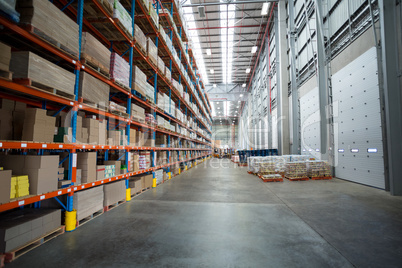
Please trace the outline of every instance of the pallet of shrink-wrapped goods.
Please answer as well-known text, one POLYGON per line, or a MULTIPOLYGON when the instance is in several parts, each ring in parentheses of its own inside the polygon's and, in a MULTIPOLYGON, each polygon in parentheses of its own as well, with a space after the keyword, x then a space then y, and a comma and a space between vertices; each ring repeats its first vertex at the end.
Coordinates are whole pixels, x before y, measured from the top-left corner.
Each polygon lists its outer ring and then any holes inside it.
POLYGON ((136 23, 134 26, 134 35, 135 45, 140 48, 140 49, 145 56, 146 53, 146 47, 147 39, 145 35, 138 25, 136 23))
POLYGON ((159 18, 156 10, 153 5, 153 1, 150 1, 149 4, 149 14, 152 20, 153 21, 155 26, 159 25, 159 18))
POLYGON ((131 16, 119 1, 114 1, 113 10, 113 17, 114 19, 118 19, 118 23, 119 25, 124 31, 128 36, 131 40, 132 38, 132 34, 133 30, 132 23, 132 18, 131 16))
POLYGON ((81 57, 86 64, 100 72, 105 75, 109 75, 110 63, 110 58, 111 52, 100 42, 93 36, 87 32, 82 33, 81 57))
POLYGON ((287 162, 285 166, 285 177, 289 179, 290 180, 308 180, 307 171, 307 166, 305 161, 299 161, 295 162, 287 162))
POLYGON ((149 59, 154 65, 155 66, 157 66, 158 62, 157 60, 158 54, 158 50, 156 46, 150 37, 147 37, 147 56, 149 59))
POLYGON ((132 88, 139 93, 144 97, 145 97, 145 84, 147 83, 147 79, 146 75, 142 72, 138 66, 133 66, 132 77, 132 88))
POLYGON ((94 77, 88 73, 81 71, 79 79, 80 79, 79 88, 79 97, 83 98, 84 102, 94 105, 97 107, 105 109, 108 107, 109 99, 110 86, 102 81, 94 77))
POLYGON ((104 194, 103 207, 107 207, 113 204, 117 204, 120 201, 125 201, 126 195, 126 191, 125 180, 121 180, 116 182, 106 184, 102 187, 104 187, 104 194))
POLYGON ((13 72, 13 80, 17 83, 38 88, 45 91, 72 99, 74 96, 75 75, 72 73, 29 51, 22 51, 18 52, 12 52, 10 66, 10 71, 13 72))
POLYGON ((21 14, 20 19, 20 23, 25 25, 28 31, 36 35, 62 50, 70 54, 75 57, 77 57, 79 52, 79 25, 69 17, 51 2, 50 1, 36 0, 24 0, 17 2, 16 10, 21 14))
POLYGON ((158 56, 158 66, 159 74, 163 76, 165 76, 165 64, 161 57, 158 56))
POLYGON ((165 76, 168 82, 172 81, 171 80, 171 73, 170 69, 166 66, 165 67, 165 76))
POLYGON ((80 221, 86 218, 94 215, 99 213, 103 213, 103 207, 104 195, 103 186, 98 187, 94 187, 87 190, 79 191, 74 193, 73 202, 73 207, 77 212, 77 221, 80 221))
POLYGON ((127 89, 128 91, 130 87, 129 80, 130 68, 129 64, 124 58, 120 57, 117 53, 113 52, 112 54, 111 52, 110 70, 110 74, 111 78, 115 80, 117 83, 123 86, 127 89))
POLYGON ((326 161, 318 160, 311 160, 306 162, 307 166, 307 173, 310 178, 328 178, 332 176, 331 168, 330 164, 326 161))
POLYGON ((154 86, 150 85, 149 83, 145 83, 145 89, 144 87, 145 94, 147 99, 149 100, 153 103, 155 103, 155 90, 154 86))

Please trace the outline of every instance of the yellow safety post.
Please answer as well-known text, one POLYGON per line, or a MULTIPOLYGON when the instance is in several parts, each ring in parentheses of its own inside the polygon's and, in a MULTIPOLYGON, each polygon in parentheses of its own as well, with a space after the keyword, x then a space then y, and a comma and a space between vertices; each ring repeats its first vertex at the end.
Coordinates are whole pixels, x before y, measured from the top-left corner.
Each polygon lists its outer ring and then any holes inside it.
POLYGON ((157 187, 157 179, 155 178, 153 178, 153 182, 152 186, 153 188, 157 187))
POLYGON ((186 164, 185 168, 186 172, 188 170, 187 166, 186 164))
POLYGON ((178 173, 180 176, 181 172, 181 168, 178 169, 178 173))
POLYGON ((171 177, 171 172, 168 172, 168 178, 170 181, 171 177))
POLYGON ((76 226, 76 216, 77 212, 74 208, 71 212, 67 211, 65 213, 65 230, 68 232, 75 230, 76 226))
POLYGON ((126 191, 126 201, 131 201, 131 188, 127 188, 126 191))

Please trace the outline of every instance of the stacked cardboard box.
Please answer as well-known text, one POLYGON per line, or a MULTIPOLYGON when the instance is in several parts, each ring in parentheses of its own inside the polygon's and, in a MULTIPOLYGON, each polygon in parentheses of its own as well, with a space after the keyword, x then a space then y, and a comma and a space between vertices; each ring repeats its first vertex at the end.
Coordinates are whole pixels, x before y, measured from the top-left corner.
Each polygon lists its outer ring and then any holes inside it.
POLYGON ((130 136, 129 145, 131 146, 135 146, 136 144, 136 139, 137 131, 134 129, 130 129, 130 136))
POLYGON ((129 188, 131 188, 131 194, 133 194, 141 192, 144 187, 142 187, 142 182, 141 177, 130 177, 129 184, 129 188))
POLYGON ((119 146, 120 146, 121 140, 120 142, 121 134, 119 130, 109 130, 111 131, 107 131, 108 137, 108 145, 119 146))
POLYGON ((151 174, 147 175, 145 175, 141 176, 141 181, 143 182, 141 182, 143 189, 147 188, 151 188, 152 187, 153 179, 153 175, 151 174))
POLYGON ((155 143, 156 147, 167 147, 167 136, 165 135, 157 135, 156 138, 155 143))
POLYGON ((96 166, 97 170, 96 175, 96 179, 97 181, 105 179, 105 166, 103 165, 98 165, 96 166))
POLYGON ((0 42, 0 70, 7 71, 9 71, 11 56, 11 47, 8 46, 0 42))
POLYGON ((111 52, 100 42, 88 32, 83 32, 82 34, 81 57, 101 68, 101 69, 109 73, 110 63, 110 56, 111 52))
POLYGON ((64 180, 65 172, 65 171, 64 167, 60 167, 62 168, 58 168, 58 181, 60 181, 64 180))
POLYGON ((165 76, 165 64, 161 57, 159 56, 157 56, 158 62, 157 66, 159 71, 159 74, 163 76, 165 76))
POLYGON ((82 170, 80 169, 76 169, 76 180, 75 185, 80 185, 82 182, 82 170))
POLYGON ((11 189, 12 191, 11 185, 12 171, 10 170, 0 170, 0 204, 2 204, 10 202, 11 194, 12 196, 11 189))
POLYGON ((79 93, 79 97, 81 97, 85 100, 98 106, 98 107, 107 108, 108 106, 110 89, 109 85, 87 73, 82 71, 80 74, 79 93))
POLYGON ((105 168, 105 172, 104 177, 105 179, 115 177, 116 175, 116 169, 115 171, 116 166, 114 165, 106 165, 104 166, 105 168))
POLYGON ((152 20, 156 26, 159 25, 159 18, 157 13, 154 7, 152 2, 149 2, 149 14, 152 20))
POLYGON ((166 65, 165 70, 165 76, 167 80, 167 81, 171 81, 171 71, 170 70, 166 65))
POLYGON ((14 101, 5 99, 1 99, 0 103, 1 107, 0 112, 0 140, 12 140, 13 138, 13 117, 14 101))
POLYGON ((88 138, 87 143, 90 144, 99 144, 99 121, 93 118, 84 118, 83 121, 83 127, 88 129, 88 138))
POLYGON ((159 184, 163 182, 163 169, 158 169, 160 170, 157 170, 153 173, 155 173, 155 177, 157 181, 157 184, 159 184))
POLYGON ((97 162, 96 156, 96 152, 78 152, 77 155, 77 168, 82 170, 81 171, 81 183, 88 183, 96 181, 96 171, 97 173, 96 166, 96 160, 97 162))
POLYGON ((147 37, 147 56, 152 63, 156 66, 158 65, 157 57, 158 55, 158 50, 156 46, 153 42, 151 38, 149 37, 147 37))
POLYGON ((0 252, 3 253, 12 251, 51 232, 55 230, 61 226, 61 210, 45 209, 32 209, 26 208, 26 209, 14 211, 0 216, 0 252))
POLYGON ((285 176, 289 178, 306 178, 307 176, 307 171, 306 162, 298 161, 300 162, 287 162, 285 166, 285 176))
POLYGON ((25 0, 23 1, 18 1, 17 6, 17 10, 21 15, 20 22, 24 24, 30 24, 35 28, 34 32, 43 38, 53 43, 57 42, 63 50, 65 50, 71 54, 77 56, 79 51, 78 45, 79 35, 79 26, 63 12, 51 2, 39 0, 25 0))
POLYGON ((136 145, 139 147, 144 146, 145 138, 144 132, 139 131, 135 134, 137 134, 136 139, 136 145))
POLYGON ((73 207, 77 212, 77 222, 103 209, 103 198, 104 200, 103 187, 101 186, 99 187, 94 187, 88 190, 80 191, 74 193, 73 202, 73 207))
POLYGON ((117 112, 126 113, 127 109, 127 108, 112 101, 110 101, 109 104, 109 110, 112 112, 117 112))
POLYGON ((58 181, 58 189, 66 188, 67 187, 71 185, 72 183, 72 181, 70 180, 60 180, 62 181, 58 181))
POLYGON ((115 166, 115 176, 121 175, 120 173, 121 165, 121 161, 104 161, 104 165, 111 165, 115 166))
POLYGON ((145 109, 137 105, 133 104, 132 105, 132 116, 134 120, 144 123, 145 121, 145 109))
POLYGON ((117 54, 118 53, 112 52, 111 55, 110 68, 110 72, 111 78, 130 89, 129 79, 130 67, 128 62, 117 54))
POLYGON ((150 85, 149 83, 145 83, 144 91, 145 95, 145 97, 153 103, 155 103, 155 90, 154 86, 150 85))
POLYGON ((331 167, 327 161, 315 160, 311 160, 313 161, 308 161, 306 162, 307 168, 307 173, 309 177, 328 177, 332 176, 331 167))
POLYGON ((20 52, 13 52, 11 57, 10 70, 14 73, 13 78, 31 79, 31 81, 47 87, 53 88, 62 92, 69 94, 70 96, 74 95, 74 89, 75 75, 72 73, 46 60, 31 52, 27 51, 20 52))
POLYGON ((132 88, 138 92, 145 97, 145 90, 144 90, 147 82, 147 78, 145 74, 136 66, 133 66, 132 79, 132 88))
POLYGON ((136 42, 136 46, 138 46, 142 49, 141 50, 145 52, 146 50, 146 44, 147 40, 146 37, 143 32, 138 25, 135 24, 134 27, 134 39, 136 42))
POLYGON ((123 200, 125 200, 126 194, 126 188, 124 179, 116 182, 110 183, 104 185, 104 204, 103 202, 104 207, 109 206, 123 200))
POLYGON ((132 172, 133 172, 139 171, 139 153, 137 152, 131 152, 130 155, 130 169, 128 169, 132 172))
POLYGON ((26 196, 30 195, 29 194, 29 181, 28 176, 24 175, 20 176, 12 176, 11 181, 11 191, 10 198, 16 198, 26 196))

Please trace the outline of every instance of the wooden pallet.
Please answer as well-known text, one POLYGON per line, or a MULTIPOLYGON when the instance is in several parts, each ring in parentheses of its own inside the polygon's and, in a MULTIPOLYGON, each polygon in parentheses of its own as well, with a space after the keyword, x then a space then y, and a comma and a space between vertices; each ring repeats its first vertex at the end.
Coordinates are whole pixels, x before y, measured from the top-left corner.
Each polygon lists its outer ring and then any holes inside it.
POLYGON ((144 55, 146 58, 146 49, 141 46, 136 40, 134 36, 135 45, 134 43, 135 48, 136 47, 141 51, 142 55, 144 55))
POLYGON ((283 178, 265 178, 263 175, 259 174, 258 173, 258 177, 264 182, 283 182, 283 178))
POLYGON ((80 99, 79 97, 79 101, 95 109, 102 110, 104 112, 109 112, 108 107, 103 106, 97 103, 95 103, 89 100, 85 99, 81 97, 80 99))
POLYGON ((254 175, 254 173, 250 171, 247 171, 248 174, 254 175))
POLYGON ((129 118, 129 115, 126 113, 118 111, 111 111, 111 113, 120 117, 129 118))
POLYGON ((103 214, 104 210, 103 208, 86 217, 78 221, 77 220, 76 227, 77 228, 94 219, 97 217, 98 217, 103 214))
POLYGON ((109 80, 110 79, 109 68, 104 67, 104 66, 97 61, 97 60, 85 53, 82 53, 81 56, 81 63, 87 68, 89 68, 97 72, 104 77, 109 80))
POLYGON ((321 177, 310 177, 312 181, 313 180, 328 180, 332 179, 332 176, 323 176, 321 177))
POLYGON ((131 92, 131 89, 125 85, 118 81, 117 82, 114 78, 112 79, 111 80, 111 81, 125 90, 129 92, 131 92))
POLYGON ((290 181, 308 181, 309 179, 309 177, 295 178, 291 178, 286 176, 284 177, 290 181))
POLYGON ((29 87, 38 90, 53 94, 70 100, 74 100, 75 99, 75 95, 74 94, 70 94, 60 90, 44 85, 40 83, 36 82, 29 78, 14 78, 13 81, 15 83, 29 87))
POLYGON ((9 71, 1 70, 0 71, 0 78, 2 78, 9 81, 13 81, 12 80, 13 73, 9 71))
POLYGON ((126 200, 124 199, 122 200, 121 200, 116 203, 104 207, 103 212, 106 212, 111 210, 117 207, 126 202, 126 200))
POLYGON ((67 54, 73 58, 78 59, 78 51, 75 51, 69 48, 62 44, 61 44, 56 40, 37 28, 30 24, 25 24, 21 27, 24 29, 47 43, 60 50, 67 54))
POLYGON ((246 163, 238 163, 238 166, 244 166, 242 167, 247 166, 249 165, 246 163))
POLYGON ((13 261, 19 257, 25 254, 39 246, 62 234, 65 233, 65 226, 62 226, 48 233, 43 236, 28 243, 23 246, 20 247, 15 250, 8 252, 4 254, 4 261, 5 263, 9 263, 13 261))

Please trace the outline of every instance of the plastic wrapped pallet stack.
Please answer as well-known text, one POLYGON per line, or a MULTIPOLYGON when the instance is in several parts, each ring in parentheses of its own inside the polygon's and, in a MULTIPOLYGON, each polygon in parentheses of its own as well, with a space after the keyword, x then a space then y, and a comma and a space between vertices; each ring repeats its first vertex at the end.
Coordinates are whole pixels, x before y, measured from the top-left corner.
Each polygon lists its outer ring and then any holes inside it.
POLYGON ((146 52, 146 44, 147 40, 146 37, 143 32, 138 25, 135 24, 134 27, 134 39, 136 42, 136 46, 139 46, 142 51, 145 52, 146 52))
POLYGON ((90 63, 94 65, 109 74, 110 62, 110 58, 111 52, 100 42, 88 32, 83 32, 82 35, 81 57, 90 63))
POLYGON ((306 178, 307 176, 307 169, 306 162, 300 161, 296 162, 287 162, 285 166, 285 176, 289 178, 306 178))
POLYGON ((114 6, 113 13, 113 18, 118 19, 120 24, 124 27, 123 28, 128 36, 132 38, 132 34, 133 30, 132 25, 132 19, 130 15, 120 2, 115 0, 114 3, 113 8, 114 6))
POLYGON ((107 108, 108 107, 110 87, 109 85, 85 72, 80 72, 79 95, 81 97, 85 100, 98 106, 102 108, 107 108))
POLYGON ((132 83, 132 88, 139 93, 145 97, 145 87, 147 82, 147 78, 145 74, 136 66, 133 66, 132 83))
POLYGON ((307 171, 308 177, 330 177, 332 176, 331 167, 327 161, 315 160, 311 161, 308 161, 306 162, 307 166, 307 171))
POLYGON ((148 56, 150 61, 151 61, 156 67, 158 63, 157 59, 158 55, 158 50, 156 46, 153 42, 151 38, 148 37, 147 40, 147 56, 148 56))
POLYGON ((112 52, 111 55, 110 68, 110 72, 111 78, 130 89, 129 79, 130 67, 128 62, 117 54, 118 53, 112 52))
POLYGON ((157 170, 153 173, 155 173, 155 177, 157 181, 157 184, 159 184, 163 182, 163 169, 158 169, 160 170, 157 170))

